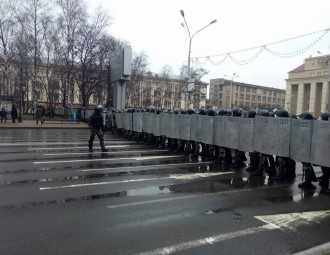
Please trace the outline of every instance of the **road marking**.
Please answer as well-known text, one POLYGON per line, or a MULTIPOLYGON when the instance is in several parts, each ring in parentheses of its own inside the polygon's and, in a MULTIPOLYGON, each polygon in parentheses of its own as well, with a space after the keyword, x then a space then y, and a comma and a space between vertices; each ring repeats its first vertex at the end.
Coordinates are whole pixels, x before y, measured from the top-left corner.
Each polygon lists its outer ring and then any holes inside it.
POLYGON ((59 189, 72 188, 85 187, 89 186, 106 185, 110 184, 127 183, 138 182, 154 180, 168 179, 168 177, 163 177, 165 178, 159 178, 141 179, 132 180, 116 181, 107 182, 89 183, 81 184, 65 185, 61 186, 45 187, 40 187, 39 190, 48 190, 59 189))
POLYGON ((140 255, 153 255, 157 254, 162 255, 171 254, 206 245, 208 245, 221 242, 235 238, 254 234, 271 230, 279 228, 273 224, 267 224, 261 226, 233 232, 211 236, 204 238, 196 240, 186 242, 154 250, 140 253, 137 254, 140 255))
MULTIPOLYGON (((82 149, 86 149, 89 147, 87 146, 73 146, 69 147, 48 147, 32 148, 27 148, 28 151, 32 151, 49 150, 59 150, 82 149)), ((131 146, 129 145, 112 145, 110 146, 106 146, 106 148, 123 148, 131 146)))
POLYGON ((157 156, 139 157, 122 158, 100 159, 90 159, 72 160, 53 161, 41 161, 33 162, 33 164, 48 164, 65 163, 72 163, 81 162, 100 161, 106 161, 125 160, 131 160, 131 159, 139 161, 154 159, 172 158, 179 157, 183 157, 183 155, 177 155, 173 156, 157 156))
MULTIPOLYGON (((140 253, 137 255, 152 255, 157 254, 162 255, 171 254, 202 246, 222 242, 231 239, 239 237, 277 229, 281 229, 282 227, 289 228, 293 230, 297 227, 302 225, 311 224, 317 222, 325 218, 330 216, 330 210, 324 211, 317 211, 309 212, 293 213, 273 215, 259 216, 254 217, 268 224, 260 226, 234 232, 212 236, 207 237, 200 239, 169 246, 154 250, 140 253)), ((322 249, 326 249, 330 245, 326 243, 322 249)), ((302 254, 306 254, 304 251, 302 254)), ((308 254, 314 254, 313 252, 308 254)))
POLYGON ((256 216, 254 217, 261 221, 268 224, 275 224, 281 227, 287 228, 291 230, 293 230, 300 226, 307 225, 314 223, 318 223, 322 220, 330 216, 330 210, 325 210, 327 211, 314 211, 308 212, 294 213, 282 214, 272 215, 260 216, 256 216))
MULTIPOLYGON (((138 182, 154 180, 171 179, 176 179, 175 175, 169 175, 171 176, 157 178, 141 179, 137 179, 118 181, 105 182, 89 183, 81 184, 65 185, 61 186, 45 187, 40 187, 39 190, 51 190, 55 189, 74 188, 81 187, 94 186, 101 185, 114 184, 125 183, 138 182)), ((210 176, 214 176, 214 173, 210 173, 210 175, 207 175, 206 173, 203 175, 197 174, 196 173, 195 178, 205 178, 210 176)), ((220 175, 230 173, 234 173, 232 172, 225 172, 223 173, 219 173, 216 175, 220 175)), ((192 178, 192 174, 188 174, 189 178, 187 179, 191 180, 192 178)), ((180 175, 180 179, 182 180, 182 175, 180 175)))
POLYGON ((198 165, 211 164, 214 162, 195 162, 193 163, 185 163, 173 164, 159 165, 155 165, 137 166, 120 167, 114 168, 105 168, 91 169, 75 170, 81 172, 101 171, 116 170, 121 169, 119 170, 132 169, 141 170, 141 168, 146 169, 152 168, 156 168, 158 169, 172 167, 179 166, 186 167, 184 166, 198 165))
MULTIPOLYGON (((156 152, 164 152, 164 150, 132 150, 130 151, 125 151, 107 152, 93 152, 93 154, 114 154, 135 153, 139 153, 156 152)), ((75 153, 52 153, 42 154, 45 156, 55 156, 72 155, 87 155, 91 153, 87 152, 77 152, 75 153)))
POLYGON ((235 172, 218 172, 216 173, 203 173, 185 174, 174 174, 170 175, 170 178, 173 178, 179 180, 190 180, 198 178, 205 178, 215 176, 227 174, 231 174, 235 172))
POLYGON ((321 245, 316 246, 306 250, 296 253, 292 254, 295 255, 306 255, 325 254, 329 254, 330 248, 330 242, 328 242, 321 245))

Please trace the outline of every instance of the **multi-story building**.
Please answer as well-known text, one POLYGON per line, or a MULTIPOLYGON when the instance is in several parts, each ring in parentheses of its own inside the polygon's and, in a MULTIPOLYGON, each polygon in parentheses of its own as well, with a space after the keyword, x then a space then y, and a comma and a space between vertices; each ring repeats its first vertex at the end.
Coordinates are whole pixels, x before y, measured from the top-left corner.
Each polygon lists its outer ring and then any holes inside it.
POLYGON ((142 81, 139 82, 137 90, 138 90, 137 97, 130 98, 129 92, 126 96, 128 97, 128 106, 137 107, 149 107, 162 108, 175 109, 200 108, 205 107, 206 103, 206 98, 207 88, 208 84, 203 82, 197 82, 195 85, 194 90, 188 93, 187 90, 187 85, 186 81, 176 77, 167 78, 163 78, 156 74, 152 74, 144 77, 142 81))
POLYGON ((213 107, 213 108, 217 110, 225 108, 239 107, 245 110, 254 109, 259 109, 265 107, 272 109, 279 107, 284 107, 285 103, 285 90, 276 88, 243 83, 225 79, 223 78, 218 78, 216 79, 210 79, 209 102, 213 107))
POLYGON ((326 56, 310 57, 305 59, 303 64, 294 69, 288 73, 288 79, 286 79, 286 107, 292 112, 298 115, 305 111, 311 112, 315 117, 319 117, 321 113, 329 111, 330 85, 330 55, 324 55, 326 56))

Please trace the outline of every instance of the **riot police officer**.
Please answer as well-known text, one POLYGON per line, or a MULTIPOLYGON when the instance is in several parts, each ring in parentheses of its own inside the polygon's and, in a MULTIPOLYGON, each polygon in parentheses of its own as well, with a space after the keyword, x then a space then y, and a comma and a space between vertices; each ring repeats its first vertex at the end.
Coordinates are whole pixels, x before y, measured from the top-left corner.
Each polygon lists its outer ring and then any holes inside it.
POLYGON ((109 151, 105 148, 104 141, 104 135, 103 131, 104 129, 102 111, 103 107, 100 105, 99 105, 94 108, 94 112, 90 118, 88 123, 90 130, 89 148, 89 152, 93 152, 93 142, 95 138, 95 135, 97 135, 100 141, 100 145, 102 150, 102 152, 107 152, 109 151))
MULTIPOLYGON (((249 152, 250 162, 249 166, 245 169, 246 171, 250 172, 257 171, 259 163, 259 153, 257 152, 249 152)), ((256 114, 256 111, 252 109, 247 112, 247 118, 255 118, 256 114)))
MULTIPOLYGON (((271 179, 273 177, 276 175, 276 171, 274 158, 273 155, 266 154, 262 153, 259 153, 259 164, 257 169, 258 170, 250 173, 257 176, 263 176, 264 169, 271 179)), ((266 107, 265 109, 261 109, 261 110, 257 112, 257 115, 265 117, 269 117, 270 116, 269 111, 266 107)))
MULTIPOLYGON (((233 162, 233 167, 237 168, 240 167, 246 166, 244 162, 245 161, 247 160, 245 154, 245 152, 237 150, 233 150, 234 157, 233 162)), ((234 107, 232 111, 232 116, 235 117, 242 117, 243 111, 241 108, 234 107)))
MULTIPOLYGON (((290 180, 294 179, 296 177, 295 168, 295 161, 287 157, 276 156, 276 161, 278 165, 278 171, 277 176, 273 179, 280 180, 286 180, 284 179, 290 180)), ((275 117, 286 118, 290 118, 289 112, 286 109, 282 108, 275 108, 273 112, 275 117)))
MULTIPOLYGON (((317 188, 311 183, 313 182, 317 182, 317 180, 313 167, 311 163, 303 162, 302 161, 303 169, 303 179, 304 181, 302 183, 298 184, 298 187, 303 188, 317 188)), ((299 119, 310 120, 314 120, 314 118, 312 114, 308 112, 304 112, 299 115, 299 119)))
MULTIPOLYGON (((329 184, 330 172, 330 167, 322 166, 321 165, 322 176, 318 178, 319 183, 322 187, 322 193, 329 194, 330 194, 329 184)), ((328 112, 324 112, 326 113, 322 113, 320 117, 321 119, 321 121, 330 121, 330 113, 328 112)))

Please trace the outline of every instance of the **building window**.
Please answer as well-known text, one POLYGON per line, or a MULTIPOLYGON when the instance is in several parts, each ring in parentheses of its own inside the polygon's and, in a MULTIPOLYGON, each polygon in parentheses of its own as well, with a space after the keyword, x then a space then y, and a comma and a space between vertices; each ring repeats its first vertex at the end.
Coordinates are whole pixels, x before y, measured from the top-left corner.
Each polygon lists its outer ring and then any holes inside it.
POLYGON ((261 100, 261 96, 257 96, 257 101, 260 102, 261 100))
POLYGON ((266 96, 263 96, 262 99, 263 102, 266 102, 266 96))
POLYGON ((255 101, 256 97, 255 95, 252 95, 252 101, 255 101))
POLYGON ((240 99, 243 100, 244 98, 244 94, 242 93, 240 93, 240 99))
POLYGON ((246 96, 246 100, 250 100, 250 95, 248 93, 246 96))
POLYGON ((250 93, 250 88, 246 88, 246 92, 249 93, 250 93))
POLYGON ((252 88, 252 93, 256 93, 257 89, 256 91, 256 88, 252 88))
POLYGON ((271 96, 272 95, 272 91, 268 91, 268 95, 271 96))
POLYGON ((261 89, 257 89, 257 94, 261 94, 262 89, 261 91, 261 89))
POLYGON ((271 97, 268 97, 267 102, 270 103, 271 103, 271 97))
POLYGON ((264 89, 263 91, 263 95, 267 95, 267 90, 264 89))
POLYGON ((240 91, 243 92, 244 92, 244 87, 242 86, 240 86, 240 91))

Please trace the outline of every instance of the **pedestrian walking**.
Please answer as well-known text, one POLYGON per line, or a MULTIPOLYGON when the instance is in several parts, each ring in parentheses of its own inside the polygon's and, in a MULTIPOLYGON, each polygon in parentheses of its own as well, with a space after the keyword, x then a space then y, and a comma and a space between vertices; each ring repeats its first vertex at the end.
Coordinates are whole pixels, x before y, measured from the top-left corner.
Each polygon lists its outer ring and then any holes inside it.
POLYGON ((2 123, 3 121, 4 119, 6 123, 7 119, 7 113, 5 107, 3 107, 0 112, 1 120, 2 123))
POLYGON ((12 122, 15 123, 18 116, 17 109, 15 105, 13 104, 11 112, 12 122))
POLYGON ((36 124, 38 125, 39 120, 42 125, 43 123, 43 114, 44 110, 43 112, 43 107, 39 105, 37 105, 36 114, 36 124))

